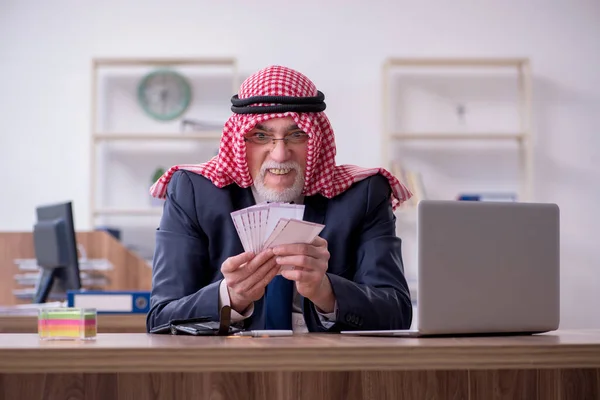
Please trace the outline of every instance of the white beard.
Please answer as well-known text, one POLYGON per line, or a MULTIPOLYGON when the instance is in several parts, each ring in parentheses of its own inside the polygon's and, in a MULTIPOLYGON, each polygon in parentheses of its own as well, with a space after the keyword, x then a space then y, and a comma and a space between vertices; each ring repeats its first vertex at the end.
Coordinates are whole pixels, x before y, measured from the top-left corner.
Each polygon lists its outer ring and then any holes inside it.
POLYGON ((271 202, 289 202, 294 201, 300 197, 304 186, 304 174, 300 165, 294 162, 278 163, 271 161, 265 161, 261 167, 260 172, 254 181, 254 186, 257 192, 264 201, 271 202), (268 169, 291 169, 296 171, 296 176, 293 185, 280 191, 267 188, 264 184, 264 179, 268 169))

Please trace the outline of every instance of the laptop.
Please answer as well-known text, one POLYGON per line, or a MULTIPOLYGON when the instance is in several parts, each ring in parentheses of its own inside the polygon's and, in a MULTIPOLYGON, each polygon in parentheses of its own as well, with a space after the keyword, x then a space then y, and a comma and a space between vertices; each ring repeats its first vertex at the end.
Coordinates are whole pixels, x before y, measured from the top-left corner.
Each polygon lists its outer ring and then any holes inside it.
POLYGON ((558 329, 560 312, 559 279, 559 207, 555 204, 539 203, 421 200, 417 207, 417 253, 418 275, 417 326, 412 330, 342 331, 341 334, 378 336, 440 336, 524 334, 541 333, 558 329))

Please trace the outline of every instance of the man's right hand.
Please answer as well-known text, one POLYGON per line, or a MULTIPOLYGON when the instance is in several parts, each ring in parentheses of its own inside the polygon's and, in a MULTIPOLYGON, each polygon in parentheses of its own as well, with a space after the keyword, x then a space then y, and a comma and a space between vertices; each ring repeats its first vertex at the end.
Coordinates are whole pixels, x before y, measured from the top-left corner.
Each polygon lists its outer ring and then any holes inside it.
POLYGON ((275 262, 275 258, 271 249, 266 249, 255 256, 253 252, 246 252, 229 258, 224 261, 221 267, 221 271, 226 282, 230 298, 231 307, 239 313, 243 313, 253 302, 259 300, 264 294, 265 288, 278 273, 280 266, 275 262))

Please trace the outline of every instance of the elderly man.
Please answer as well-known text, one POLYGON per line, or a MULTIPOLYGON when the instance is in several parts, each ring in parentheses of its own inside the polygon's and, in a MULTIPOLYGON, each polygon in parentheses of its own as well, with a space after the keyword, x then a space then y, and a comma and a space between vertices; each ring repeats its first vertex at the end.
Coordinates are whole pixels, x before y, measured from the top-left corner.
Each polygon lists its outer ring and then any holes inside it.
POLYGON ((151 192, 155 197, 166 198, 162 220, 157 231, 152 284, 151 309, 147 317, 147 330, 175 319, 209 317, 216 321, 223 305, 231 305, 232 320, 247 329, 292 329, 297 332, 337 332, 341 330, 408 329, 412 319, 410 295, 403 271, 400 240, 395 233, 394 208, 412 194, 385 169, 366 169, 348 165, 335 166, 335 143, 333 130, 324 112, 324 96, 307 77, 289 68, 273 65, 257 72, 244 81, 238 94, 232 98, 232 115, 225 124, 218 156, 203 164, 174 166, 152 186, 151 192), (234 211, 264 202, 291 202, 305 204, 304 220, 326 225, 319 237, 309 244, 281 245, 256 254, 244 251, 230 215, 234 211))

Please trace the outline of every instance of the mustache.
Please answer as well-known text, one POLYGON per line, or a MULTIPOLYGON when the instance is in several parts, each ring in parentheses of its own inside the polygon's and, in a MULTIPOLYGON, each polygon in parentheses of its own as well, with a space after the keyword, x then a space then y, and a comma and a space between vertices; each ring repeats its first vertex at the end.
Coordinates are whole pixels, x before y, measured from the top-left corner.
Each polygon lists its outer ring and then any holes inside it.
POLYGON ((298 163, 294 162, 289 162, 281 163, 270 161, 265 161, 261 166, 260 173, 263 174, 269 169, 290 169, 298 171, 301 171, 301 167, 298 163))

